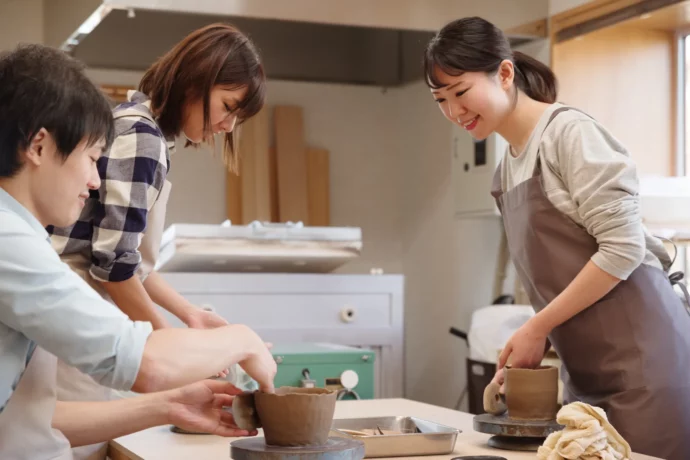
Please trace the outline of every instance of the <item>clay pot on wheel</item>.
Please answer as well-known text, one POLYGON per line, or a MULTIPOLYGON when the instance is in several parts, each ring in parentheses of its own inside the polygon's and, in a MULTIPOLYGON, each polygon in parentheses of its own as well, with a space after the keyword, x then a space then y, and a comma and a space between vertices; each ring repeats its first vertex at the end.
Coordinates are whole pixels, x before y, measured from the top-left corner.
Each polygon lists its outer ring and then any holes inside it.
POLYGON ((274 393, 255 392, 254 396, 257 414, 264 432, 267 445, 289 447, 326 445, 334 415, 337 395, 334 391, 318 388, 279 387, 274 393))
POLYGON ((535 369, 505 368, 505 401, 509 417, 513 419, 526 420, 555 420, 558 409, 558 369, 550 366, 541 366, 535 369))

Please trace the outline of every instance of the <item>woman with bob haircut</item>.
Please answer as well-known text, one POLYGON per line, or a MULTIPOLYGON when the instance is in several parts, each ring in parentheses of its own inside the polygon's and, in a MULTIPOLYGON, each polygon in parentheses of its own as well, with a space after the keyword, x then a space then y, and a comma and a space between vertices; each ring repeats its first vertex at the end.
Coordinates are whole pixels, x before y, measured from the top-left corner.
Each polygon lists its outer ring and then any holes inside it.
MULTIPOLYGON (((234 26, 223 24, 212 24, 192 32, 154 63, 144 74, 137 91, 129 91, 127 101, 114 107, 115 136, 111 148, 102 155, 97 164, 101 182, 100 188, 84 195, 85 205, 75 225, 64 228, 48 227, 52 243, 62 259, 78 273, 101 295, 114 303, 133 320, 152 322, 154 329, 171 327, 156 304, 169 311, 191 328, 213 328, 226 325, 227 321, 214 313, 196 307, 178 293, 153 269, 159 250, 171 184, 167 179, 176 137, 184 137, 186 144, 196 146, 204 144, 214 147, 216 136, 223 136, 223 161, 230 170, 237 170, 238 156, 235 127, 258 113, 263 106, 265 95, 265 74, 257 51, 251 41, 234 26)), ((87 376, 61 362, 58 369, 58 398, 64 400, 107 400, 113 397, 110 389, 98 385, 87 376)), ((105 444, 74 451, 75 458, 105 458, 105 444), (96 451, 96 456, 80 457, 96 451)))

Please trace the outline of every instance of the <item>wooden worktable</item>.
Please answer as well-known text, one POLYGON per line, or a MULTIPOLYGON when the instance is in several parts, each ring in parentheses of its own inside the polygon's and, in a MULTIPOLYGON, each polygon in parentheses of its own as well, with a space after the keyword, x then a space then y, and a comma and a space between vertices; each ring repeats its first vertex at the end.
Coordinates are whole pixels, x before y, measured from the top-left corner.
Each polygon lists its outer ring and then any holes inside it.
MULTIPOLYGON (((335 418, 373 417, 380 416, 413 416, 460 429, 454 452, 447 456, 417 457, 421 460, 446 460, 463 455, 499 455, 509 460, 536 459, 535 452, 518 452, 498 450, 487 447, 485 442, 491 436, 473 431, 473 415, 444 408, 403 399, 380 399, 361 401, 338 401, 336 408, 335 418)), ((171 433, 169 425, 146 430, 111 441, 110 454, 112 460, 179 460, 198 459, 211 460, 229 459, 230 444, 235 438, 225 438, 208 435, 190 435, 171 433)), ((632 460, 654 460, 653 457, 636 454, 632 460)), ((413 457, 404 457, 408 460, 413 460, 413 457)))

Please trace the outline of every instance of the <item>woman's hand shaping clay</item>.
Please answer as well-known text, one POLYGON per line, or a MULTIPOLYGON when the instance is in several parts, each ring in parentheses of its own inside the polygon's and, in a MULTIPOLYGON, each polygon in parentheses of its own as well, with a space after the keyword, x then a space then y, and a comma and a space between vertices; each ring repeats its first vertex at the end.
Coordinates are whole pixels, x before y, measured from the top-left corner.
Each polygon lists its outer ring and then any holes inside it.
POLYGON ((498 369, 505 367, 509 359, 512 368, 536 368, 541 362, 545 353, 547 334, 538 327, 533 317, 524 324, 513 334, 504 347, 498 360, 498 369))

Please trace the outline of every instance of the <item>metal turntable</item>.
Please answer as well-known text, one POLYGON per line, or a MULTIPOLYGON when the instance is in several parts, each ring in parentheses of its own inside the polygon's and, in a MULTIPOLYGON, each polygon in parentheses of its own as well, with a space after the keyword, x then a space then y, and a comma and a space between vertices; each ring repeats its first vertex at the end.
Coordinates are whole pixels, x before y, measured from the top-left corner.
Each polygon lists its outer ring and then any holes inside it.
POLYGON ((269 446, 265 442, 265 438, 261 437, 247 438, 231 442, 230 457, 235 460, 362 460, 365 455, 365 447, 363 442, 351 438, 329 437, 326 445, 318 446, 290 447, 269 446))
POLYGON ((541 421, 535 420, 520 420, 512 419, 505 414, 498 416, 485 413, 474 416, 473 425, 474 430, 479 432, 493 435, 488 441, 489 446, 495 448, 505 450, 530 451, 537 451, 549 434, 562 430, 565 428, 554 420, 541 421))

